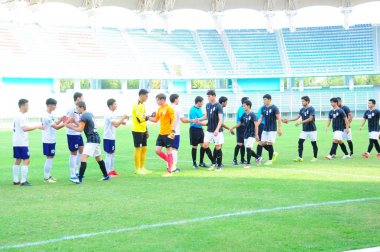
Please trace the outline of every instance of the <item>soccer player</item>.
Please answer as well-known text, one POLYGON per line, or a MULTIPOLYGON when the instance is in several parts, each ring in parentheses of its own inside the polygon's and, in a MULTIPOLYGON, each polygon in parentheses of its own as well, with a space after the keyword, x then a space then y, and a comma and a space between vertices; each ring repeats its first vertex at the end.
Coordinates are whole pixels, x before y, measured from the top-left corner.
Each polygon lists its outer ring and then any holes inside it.
POLYGON ((118 172, 114 170, 115 152, 115 140, 116 128, 123 124, 125 125, 125 120, 127 120, 129 116, 125 115, 119 120, 116 120, 115 111, 117 108, 117 104, 115 99, 110 99, 106 102, 109 109, 109 112, 105 115, 104 120, 103 144, 105 153, 106 151, 106 156, 105 163, 108 175, 111 176, 119 176, 118 172))
MULTIPOLYGON (((69 163, 70 169, 70 182, 76 183, 78 179, 78 167, 81 159, 80 157, 83 151, 84 145, 83 139, 81 133, 70 128, 67 128, 67 137, 68 147, 70 151, 69 163)), ((77 107, 72 108, 67 114, 68 118, 68 123, 72 122, 77 125, 79 125, 80 119, 80 115, 77 110, 77 107)), ((77 106, 78 102, 83 101, 83 93, 76 92, 73 96, 75 105, 77 106)))
POLYGON ((313 162, 317 161, 317 155, 318 151, 317 142, 317 130, 315 122, 315 110, 310 104, 310 97, 306 96, 301 97, 302 106, 303 106, 296 117, 289 119, 283 119, 283 123, 287 123, 291 121, 295 121, 301 118, 303 119, 295 124, 295 126, 298 126, 302 124, 302 130, 298 142, 298 157, 292 161, 299 162, 303 162, 303 144, 306 139, 310 139, 313 149, 313 158, 310 160, 313 162))
POLYGON ((160 121, 160 128, 158 138, 157 138, 155 151, 158 156, 167 162, 167 172, 162 176, 172 176, 172 171, 173 159, 172 150, 174 142, 176 125, 176 120, 174 111, 173 107, 169 106, 166 102, 166 94, 161 93, 156 96, 156 102, 159 107, 157 112, 154 117, 147 118, 152 122, 156 123, 160 121), (167 154, 162 151, 163 146, 166 148, 167 154))
POLYGON ((208 120, 206 133, 204 137, 204 142, 202 146, 205 150, 205 151, 212 163, 211 167, 209 168, 210 172, 215 170, 215 164, 219 165, 215 171, 221 171, 222 167, 222 156, 221 147, 224 142, 224 137, 222 129, 223 121, 223 110, 222 105, 218 102, 216 98, 216 94, 214 90, 208 90, 207 94, 209 102, 206 106, 206 115, 198 120, 204 120, 204 119, 208 120), (209 145, 212 140, 215 144, 215 148, 212 156, 209 145))
POLYGON ((180 169, 177 168, 178 156, 178 151, 180 144, 180 122, 185 123, 192 123, 195 121, 193 120, 189 120, 184 117, 181 110, 178 105, 179 103, 179 95, 177 94, 171 94, 169 98, 171 105, 174 109, 176 121, 175 137, 174 140, 172 152, 173 158, 173 163, 172 172, 180 172, 180 169))
POLYGON ((380 112, 379 110, 375 108, 376 102, 374 99, 369 99, 368 102, 368 107, 369 109, 365 112, 363 117, 363 121, 360 127, 361 131, 367 120, 368 120, 369 141, 369 145, 366 154, 365 152, 362 156, 368 159, 373 148, 374 145, 378 154, 377 154, 376 158, 380 158, 380 146, 378 141, 379 137, 380 126, 379 125, 380 112))
MULTIPOLYGON (((232 135, 234 135, 234 131, 230 131, 230 128, 224 123, 225 119, 226 113, 224 113, 224 109, 227 105, 228 101, 228 98, 224 96, 222 96, 219 98, 219 102, 222 107, 223 111, 223 117, 222 122, 223 120, 222 127, 222 133, 224 128, 225 129, 229 131, 232 135)), ((222 167, 224 166, 222 160, 223 156, 222 149, 223 145, 222 143, 220 150, 220 158, 221 158, 220 162, 222 167)), ((215 153, 215 148, 214 151, 215 153)))
POLYGON ((262 148, 264 148, 268 151, 269 155, 269 160, 264 163, 264 165, 272 165, 272 157, 274 162, 276 160, 276 156, 274 156, 274 150, 273 145, 276 139, 276 132, 280 136, 282 135, 281 118, 279 109, 274 105, 272 104, 271 95, 267 94, 263 96, 264 107, 263 105, 261 116, 259 120, 259 125, 265 118, 265 123, 264 123, 262 135, 260 140, 257 154, 259 158, 258 164, 262 164, 261 163, 262 148))
POLYGON ((152 172, 146 169, 145 168, 145 164, 147 148, 147 140, 149 137, 149 135, 146 123, 148 119, 146 115, 146 109, 145 102, 147 101, 149 92, 145 89, 139 89, 139 97, 137 103, 133 106, 132 115, 132 133, 134 141, 134 145, 135 149, 134 151, 135 173, 137 175, 146 175, 152 172))
MULTIPOLYGON (((53 161, 55 155, 56 137, 56 131, 64 127, 64 124, 62 123, 62 119, 58 119, 53 116, 52 112, 56 109, 57 102, 54 98, 50 98, 46 100, 46 104, 47 108, 46 113, 41 119, 42 124, 45 128, 42 131, 43 154, 47 157, 44 166, 44 181, 48 183, 55 183, 56 179, 51 176, 51 172, 53 161)), ((63 119, 67 119, 64 116, 63 119)))
POLYGON ((33 126, 29 125, 28 120, 26 114, 28 112, 29 106, 28 100, 24 99, 20 99, 18 102, 19 112, 14 118, 13 129, 13 155, 15 159, 15 162, 13 166, 13 185, 29 186, 33 185, 27 181, 28 167, 30 163, 29 145, 28 132, 38 129, 44 129, 44 126, 38 125, 33 126), (23 164, 21 167, 21 182, 19 178, 20 168, 21 161, 23 164))
POLYGON ((345 130, 348 135, 349 131, 349 123, 347 117, 345 113, 338 105, 338 99, 336 98, 331 98, 330 103, 333 109, 329 111, 329 118, 327 122, 326 129, 326 133, 332 121, 333 135, 333 141, 332 146, 330 152, 330 154, 325 157, 327 160, 331 160, 336 153, 337 148, 339 143, 341 148, 345 155, 341 158, 344 159, 350 158, 350 156, 347 151, 346 147, 342 140, 343 140, 343 133, 345 130))
POLYGON ((244 140, 244 145, 247 149, 247 162, 244 166, 244 168, 249 169, 250 167, 250 163, 252 155, 255 159, 257 163, 258 162, 259 156, 253 151, 253 147, 255 142, 255 140, 259 141, 259 138, 257 134, 259 125, 257 117, 255 113, 251 111, 252 103, 250 100, 246 99, 243 103, 243 108, 245 112, 240 118, 240 122, 231 128, 230 131, 232 133, 235 128, 239 129, 243 124, 245 125, 243 134, 244 140))
POLYGON ((80 116, 80 121, 78 127, 73 123, 69 124, 65 123, 67 127, 77 132, 84 132, 87 138, 87 142, 84 147, 83 152, 81 156, 81 163, 79 172, 78 181, 74 181, 78 184, 81 184, 87 167, 87 161, 88 157, 95 157, 95 159, 98 163, 100 169, 104 177, 100 179, 100 181, 109 180, 110 177, 108 176, 104 161, 102 159, 100 143, 100 137, 97 130, 94 117, 92 113, 86 111, 86 103, 80 100, 77 104, 77 111, 80 116))
MULTIPOLYGON (((237 145, 236 145, 234 150, 233 165, 238 165, 237 158, 239 152, 240 150, 241 162, 239 163, 244 164, 245 162, 245 154, 244 137, 245 123, 244 120, 240 127, 238 127, 236 133, 236 137, 237 145)), ((240 107, 239 108, 236 114, 236 122, 238 125, 241 121, 241 117, 244 115, 245 111, 243 107, 245 101, 250 99, 248 98, 250 97, 242 97, 241 102, 242 106, 240 107)))
MULTIPOLYGON (((338 100, 338 105, 346 114, 349 124, 351 124, 353 117, 351 112, 348 106, 344 105, 340 97, 336 97, 338 100)), ((349 133, 343 132, 343 140, 346 140, 350 150, 350 156, 353 156, 353 148, 352 135, 351 128, 349 125, 349 133)))
MULTIPOLYGON (((190 123, 189 133, 190 139, 190 143, 192 147, 192 152, 191 152, 193 163, 193 168, 198 170, 198 166, 196 161, 197 151, 198 145, 201 144, 202 145, 204 141, 204 134, 202 126, 207 126, 207 124, 203 122, 197 122, 199 123, 192 122, 194 123, 190 123)), ((190 120, 194 120, 199 119, 203 117, 202 109, 201 109, 203 105, 203 99, 200 95, 195 98, 195 104, 190 110, 189 114, 189 118, 190 120)), ((200 158, 199 167, 201 167, 208 168, 208 167, 204 162, 204 158, 205 150, 201 145, 200 152, 200 158)))

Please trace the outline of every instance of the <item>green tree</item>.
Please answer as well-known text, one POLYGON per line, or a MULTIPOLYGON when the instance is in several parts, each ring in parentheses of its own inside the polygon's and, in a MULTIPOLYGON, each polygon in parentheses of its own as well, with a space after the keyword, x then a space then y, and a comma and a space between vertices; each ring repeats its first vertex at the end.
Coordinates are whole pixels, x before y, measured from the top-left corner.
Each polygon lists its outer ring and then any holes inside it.
POLYGON ((151 84, 151 88, 154 89, 160 89, 161 87, 161 80, 152 80, 150 84, 151 84))
POLYGON ((90 80, 86 79, 82 79, 80 82, 80 85, 81 89, 89 89, 91 88, 91 84, 90 80))
POLYGON ((137 80, 127 80, 127 88, 130 89, 139 89, 139 82, 141 81, 137 80))
POLYGON ((215 89, 216 85, 215 80, 192 80, 191 83, 192 89, 215 89))
POLYGON ((121 89, 121 81, 119 80, 101 80, 101 88, 104 89, 121 89))
POLYGON ((365 84, 372 85, 380 86, 380 75, 372 75, 368 76, 367 83, 365 84))
POLYGON ((74 89, 74 81, 71 79, 60 79, 60 92, 66 92, 66 90, 70 89, 74 89))

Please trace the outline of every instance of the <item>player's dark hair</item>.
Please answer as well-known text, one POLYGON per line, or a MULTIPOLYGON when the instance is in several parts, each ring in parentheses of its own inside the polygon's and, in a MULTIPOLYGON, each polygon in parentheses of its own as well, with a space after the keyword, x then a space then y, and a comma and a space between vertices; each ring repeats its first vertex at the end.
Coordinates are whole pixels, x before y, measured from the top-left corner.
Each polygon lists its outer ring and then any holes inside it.
POLYGON ((107 106, 109 107, 113 105, 116 101, 115 99, 111 98, 112 99, 108 99, 107 102, 107 106))
POLYGON ((18 107, 21 108, 21 106, 26 105, 24 104, 28 103, 28 100, 26 99, 20 99, 18 102, 18 107))
POLYGON ((170 102, 173 103, 178 97, 179 99, 179 95, 177 94, 171 94, 169 98, 170 102))
POLYGON ((75 92, 73 96, 74 102, 79 98, 83 96, 83 94, 79 92, 75 92))
POLYGON ((269 94, 265 94, 263 97, 263 99, 266 99, 271 100, 271 95, 269 94))
POLYGON ((86 106, 85 102, 81 101, 79 103, 78 101, 77 107, 80 108, 84 108, 82 109, 86 110, 86 106))
POLYGON ((368 101, 372 102, 375 106, 376 103, 376 100, 374 99, 369 99, 368 101))
POLYGON ((330 102, 338 103, 338 98, 332 98, 331 97, 330 102))
POLYGON ((247 107, 248 105, 250 109, 252 106, 252 102, 250 100, 245 100, 247 101, 244 101, 243 105, 244 103, 247 107))
POLYGON ((57 103, 57 101, 56 100, 52 98, 48 98, 46 101, 46 105, 48 106, 49 105, 56 105, 57 103))
POLYGON ((224 102, 228 101, 228 98, 224 96, 221 96, 219 99, 219 103, 222 104, 224 102))
POLYGON ((207 93, 207 95, 216 96, 216 92, 213 90, 209 90, 207 93))
POLYGON ((336 98, 340 103, 342 101, 341 97, 336 97, 336 98))
POLYGON ((301 100, 303 100, 309 103, 310 103, 310 99, 309 96, 305 96, 301 97, 301 100))
POLYGON ((162 93, 161 93, 157 95, 156 94, 156 99, 161 100, 165 100, 166 102, 166 95, 162 93))
POLYGON ((196 104, 203 101, 203 97, 199 96, 198 95, 195 99, 195 104, 196 104))
POLYGON ((241 104, 244 104, 246 100, 249 100, 249 97, 244 97, 242 98, 241 99, 241 104))
POLYGON ((148 90, 144 89, 140 89, 138 95, 139 93, 139 96, 148 94, 149 93, 148 90))

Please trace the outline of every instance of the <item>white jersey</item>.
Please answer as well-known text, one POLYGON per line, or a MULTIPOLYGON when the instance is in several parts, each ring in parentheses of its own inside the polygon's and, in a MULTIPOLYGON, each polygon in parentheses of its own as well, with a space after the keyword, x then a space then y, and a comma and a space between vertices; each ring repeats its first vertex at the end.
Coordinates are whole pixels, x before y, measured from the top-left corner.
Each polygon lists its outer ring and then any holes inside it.
POLYGON ((174 109, 175 116, 176 120, 176 127, 175 131, 176 131, 175 135, 180 135, 180 124, 181 118, 183 118, 184 117, 182 113, 182 111, 179 107, 178 105, 172 104, 172 106, 174 109))
MULTIPOLYGON (((72 109, 67 112, 67 116, 70 117, 74 117, 74 123, 78 124, 79 126, 80 118, 80 114, 78 113, 76 108, 74 108, 72 109)), ((68 127, 67 131, 67 135, 81 135, 81 133, 76 131, 72 129, 69 129, 68 127)))
POLYGON ((51 126, 54 124, 56 124, 57 119, 50 113, 47 112, 41 119, 41 122, 44 127, 45 125, 45 129, 43 130, 42 131, 42 142, 45 143, 56 143, 56 129, 51 126))
POLYGON ((26 115, 20 112, 19 112, 14 119, 13 134, 13 146, 16 147, 29 147, 28 132, 26 132, 22 129, 23 127, 28 125, 28 120, 26 115))
POLYGON ((114 140, 115 140, 115 137, 116 129, 113 125, 113 124, 111 123, 116 121, 116 117, 114 113, 115 112, 109 111, 104 117, 104 128, 103 139, 114 140))

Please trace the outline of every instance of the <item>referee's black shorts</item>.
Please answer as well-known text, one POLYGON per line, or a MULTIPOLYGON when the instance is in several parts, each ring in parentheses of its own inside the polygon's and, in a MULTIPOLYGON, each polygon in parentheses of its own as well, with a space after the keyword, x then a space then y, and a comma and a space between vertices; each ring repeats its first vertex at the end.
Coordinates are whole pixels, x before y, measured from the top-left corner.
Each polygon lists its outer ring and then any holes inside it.
POLYGON ((136 148, 143 147, 147 146, 147 132, 136 132, 132 131, 133 138, 134 142, 134 145, 136 148))
POLYGON ((244 143, 244 132, 245 128, 241 126, 238 129, 237 127, 236 135, 236 139, 237 143, 244 143))
POLYGON ((204 133, 202 128, 191 127, 189 128, 190 144, 193 146, 197 146, 199 144, 203 144, 204 140, 204 133))

